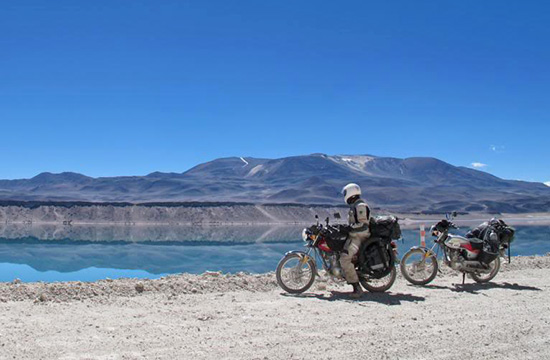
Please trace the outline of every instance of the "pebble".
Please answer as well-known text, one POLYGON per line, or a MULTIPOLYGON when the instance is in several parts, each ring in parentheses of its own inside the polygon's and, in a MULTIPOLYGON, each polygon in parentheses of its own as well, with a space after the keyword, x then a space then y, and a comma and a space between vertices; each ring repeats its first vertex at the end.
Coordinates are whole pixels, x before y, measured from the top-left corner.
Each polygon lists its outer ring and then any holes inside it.
POLYGON ((207 271, 202 275, 204 275, 214 277, 218 277, 223 274, 221 272, 207 271))
POLYGON ((142 282, 138 282, 135 286, 135 290, 139 293, 140 293, 144 292, 145 288, 143 283, 142 282))

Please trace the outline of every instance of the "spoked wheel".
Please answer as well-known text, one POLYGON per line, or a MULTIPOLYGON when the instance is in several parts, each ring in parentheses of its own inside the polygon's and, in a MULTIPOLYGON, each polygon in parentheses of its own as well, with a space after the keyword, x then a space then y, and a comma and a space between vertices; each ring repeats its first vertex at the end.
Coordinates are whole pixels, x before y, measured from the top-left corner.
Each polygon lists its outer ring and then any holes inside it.
POLYGON ((384 292, 391 288, 396 279, 397 272, 394 265, 389 274, 379 279, 370 278, 362 274, 358 274, 360 282, 363 287, 370 292, 384 292))
POLYGON ((438 263, 436 257, 433 253, 428 253, 420 249, 410 249, 403 257, 400 263, 400 268, 402 273, 406 280, 415 285, 424 285, 433 281, 437 274, 438 270, 438 263))
POLYGON ((490 270, 491 268, 490 272, 486 273, 472 273, 471 275, 472 279, 479 283, 485 283, 491 281, 497 274, 500 268, 501 263, 500 258, 501 257, 497 257, 496 259, 489 264, 490 270))
POLYGON ((280 287, 289 293, 296 294, 302 293, 309 289, 314 282, 316 274, 315 265, 312 258, 310 258, 304 261, 304 255, 292 253, 285 256, 279 263, 276 272, 277 281, 280 287))

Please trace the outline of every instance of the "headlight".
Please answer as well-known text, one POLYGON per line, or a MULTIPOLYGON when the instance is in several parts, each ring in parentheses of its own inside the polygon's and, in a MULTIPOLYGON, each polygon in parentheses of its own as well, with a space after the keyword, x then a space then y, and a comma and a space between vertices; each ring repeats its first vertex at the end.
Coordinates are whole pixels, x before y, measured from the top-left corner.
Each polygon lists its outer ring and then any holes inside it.
POLYGON ((307 229, 304 228, 302 232, 302 237, 303 241, 307 241, 308 240, 307 229))

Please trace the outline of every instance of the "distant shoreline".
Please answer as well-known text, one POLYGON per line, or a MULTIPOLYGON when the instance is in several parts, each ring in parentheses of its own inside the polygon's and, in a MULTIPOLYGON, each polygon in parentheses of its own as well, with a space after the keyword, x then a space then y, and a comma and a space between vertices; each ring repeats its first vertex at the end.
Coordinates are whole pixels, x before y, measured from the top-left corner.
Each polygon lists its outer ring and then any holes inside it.
MULTIPOLYGON (((0 201, 0 225, 39 225, 74 226, 273 226, 285 226, 308 225, 316 221, 315 216, 322 222, 329 216, 331 222, 344 222, 347 216, 347 205, 316 204, 293 204, 289 203, 275 204, 271 203, 261 204, 230 202, 176 202, 170 203, 162 202, 133 204, 120 202, 64 202, 38 201, 0 201), (342 219, 338 221, 334 218, 334 213, 340 213, 342 219)), ((501 218, 513 225, 550 225, 550 213, 505 213, 461 212, 455 221, 459 224, 471 224, 488 220, 493 217, 501 218)), ((425 224, 430 224, 444 218, 445 213, 419 212, 404 212, 396 210, 372 208, 372 214, 377 215, 394 215, 398 217, 403 228, 410 228, 425 224)))

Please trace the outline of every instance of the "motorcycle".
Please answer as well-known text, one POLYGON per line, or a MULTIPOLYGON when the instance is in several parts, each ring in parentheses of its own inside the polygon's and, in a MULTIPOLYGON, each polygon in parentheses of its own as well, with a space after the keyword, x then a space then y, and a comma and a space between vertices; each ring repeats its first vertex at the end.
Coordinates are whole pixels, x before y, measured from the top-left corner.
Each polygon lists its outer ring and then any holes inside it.
MULTIPOLYGON (((286 253, 277 266, 276 277, 279 286, 288 293, 297 294, 307 291, 314 283, 316 276, 319 276, 317 263, 321 264, 322 268, 336 281, 345 281, 339 258, 349 233, 349 226, 340 224, 334 226, 329 224, 329 217, 325 219, 326 225, 320 224, 316 215, 317 223, 307 228, 302 231, 302 238, 305 243, 306 251, 291 251, 286 253)), ((397 244, 389 237, 372 236, 361 245, 359 252, 351 262, 355 264, 361 285, 370 292, 383 292, 388 290, 395 281, 397 272, 395 266, 397 255, 397 244)), ((337 219, 341 218, 338 212, 333 215, 337 219)))
POLYGON ((438 255, 433 251, 437 247, 437 253, 442 250, 444 263, 454 270, 463 273, 463 284, 467 273, 473 280, 479 283, 485 283, 491 281, 498 273, 501 265, 500 256, 504 256, 504 252, 507 247, 506 243, 498 243, 498 250, 490 249, 485 241, 475 238, 467 238, 449 233, 450 229, 459 229, 452 221, 458 214, 454 212, 431 227, 430 232, 436 238, 432 247, 413 247, 404 255, 400 263, 400 269, 406 280, 415 285, 426 285, 435 279, 439 270, 438 255))

